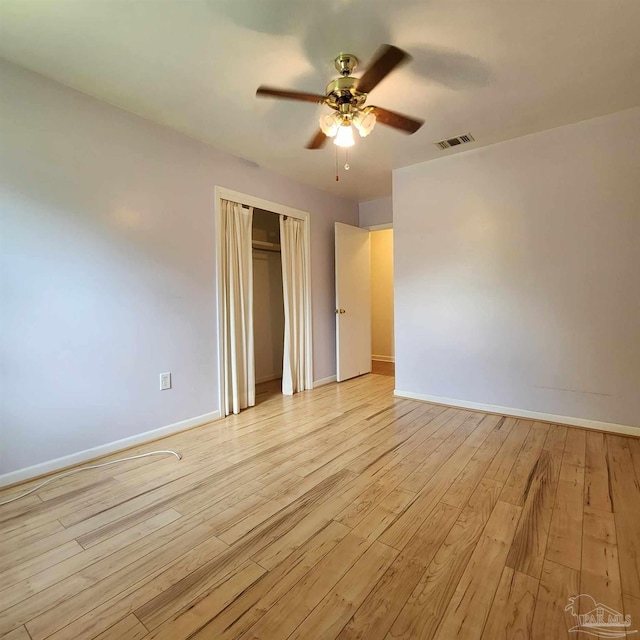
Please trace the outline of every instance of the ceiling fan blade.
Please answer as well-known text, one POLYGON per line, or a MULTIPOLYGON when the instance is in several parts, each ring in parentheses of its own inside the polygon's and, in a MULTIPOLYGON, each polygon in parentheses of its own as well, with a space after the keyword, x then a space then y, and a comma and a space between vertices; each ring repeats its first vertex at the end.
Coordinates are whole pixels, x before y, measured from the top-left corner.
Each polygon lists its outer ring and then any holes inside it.
POLYGON ((314 94, 296 91, 285 90, 262 86, 260 86, 256 92, 257 96, 278 98, 316 103, 324 103, 326 99, 325 95, 314 94))
POLYGON ((368 93, 392 71, 396 67, 400 64, 410 59, 409 54, 402 50, 392 45, 382 45, 378 50, 373 61, 358 82, 357 89, 359 92, 368 93))
POLYGON ((402 114, 374 106, 371 108, 376 117, 377 122, 403 131, 412 134, 419 130, 424 123, 424 121, 408 117, 402 114))
POLYGON ((318 149, 323 148, 327 140, 327 136, 319 129, 318 131, 305 147, 308 149, 318 149))

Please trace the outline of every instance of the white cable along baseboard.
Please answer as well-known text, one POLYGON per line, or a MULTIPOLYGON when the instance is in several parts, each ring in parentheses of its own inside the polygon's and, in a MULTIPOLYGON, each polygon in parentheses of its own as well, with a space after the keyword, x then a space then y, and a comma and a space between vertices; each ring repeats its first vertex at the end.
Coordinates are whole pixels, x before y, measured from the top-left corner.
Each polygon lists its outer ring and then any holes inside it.
POLYGON ((488 413, 497 414, 558 424, 581 427, 599 431, 604 431, 619 434, 640 437, 640 427, 599 421, 582 418, 544 413, 509 407, 479 403, 443 397, 404 391, 395 389, 393 394, 397 397, 416 400, 459 408, 476 410, 488 413))
POLYGON ((28 467, 0 475, 0 487, 9 485, 67 468, 99 457, 126 449, 136 445, 143 444, 177 432, 209 423, 221 418, 220 411, 215 411, 168 425, 95 447, 28 467))
POLYGON ((38 484, 23 492, 0 502, 0 506, 12 503, 39 491, 43 487, 62 479, 81 472, 98 468, 109 466, 127 461, 134 460, 160 454, 169 454, 175 456, 178 460, 182 460, 182 455, 174 450, 158 450, 112 460, 102 463, 83 466, 77 466, 67 471, 51 476, 38 484))

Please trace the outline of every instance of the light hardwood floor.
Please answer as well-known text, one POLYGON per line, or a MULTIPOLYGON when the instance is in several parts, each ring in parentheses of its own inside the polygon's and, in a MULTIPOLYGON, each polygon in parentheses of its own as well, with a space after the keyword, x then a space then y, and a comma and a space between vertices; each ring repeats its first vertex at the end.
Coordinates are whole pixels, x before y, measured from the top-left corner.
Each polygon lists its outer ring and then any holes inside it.
MULTIPOLYGON (((568 638, 575 621, 565 609, 570 596, 585 593, 640 622, 640 440, 392 398, 393 378, 371 375, 290 397, 275 395, 239 415, 131 451, 176 448, 185 457, 148 458, 87 472, 53 483, 32 496, 0 508, 0 637, 23 640, 224 639, 435 639, 568 638)), ((29 487, 30 483, 0 492, 0 501, 29 487)))

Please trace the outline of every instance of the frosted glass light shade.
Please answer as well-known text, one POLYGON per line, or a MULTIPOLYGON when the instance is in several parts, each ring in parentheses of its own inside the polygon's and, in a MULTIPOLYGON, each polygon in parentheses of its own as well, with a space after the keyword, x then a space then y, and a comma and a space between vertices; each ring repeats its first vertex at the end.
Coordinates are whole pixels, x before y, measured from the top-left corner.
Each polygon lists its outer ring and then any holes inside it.
POLYGON ((376 122, 376 117, 373 112, 361 111, 356 114, 353 119, 353 123, 358 131, 359 135, 362 137, 369 135, 375 126, 376 122))
POLYGON ((320 128, 324 134, 328 137, 334 137, 338 132, 341 123, 341 119, 334 113, 332 114, 325 114, 320 116, 319 123, 320 128))
POLYGON ((342 124, 339 128, 336 136, 334 140, 334 144, 341 147, 350 147, 354 145, 354 141, 353 130, 350 124, 342 124))

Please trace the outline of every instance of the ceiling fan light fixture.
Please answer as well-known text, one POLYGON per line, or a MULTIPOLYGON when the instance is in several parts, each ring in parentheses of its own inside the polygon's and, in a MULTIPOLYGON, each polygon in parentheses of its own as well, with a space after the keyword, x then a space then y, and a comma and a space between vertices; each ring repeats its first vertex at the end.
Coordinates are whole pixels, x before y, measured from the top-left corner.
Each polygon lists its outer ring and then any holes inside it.
POLYGON ((334 140, 334 144, 341 147, 349 147, 354 146, 355 143, 353 134, 353 130, 350 123, 347 122, 342 124, 339 128, 336 136, 334 140))
POLYGON ((376 123, 376 115, 371 111, 364 110, 356 113, 353 119, 353 122, 360 136, 364 138, 369 135, 374 128, 376 123))
POLYGON ((342 120, 337 113, 325 114, 319 117, 319 124, 320 128, 324 134, 328 137, 334 137, 338 132, 340 126, 342 122, 342 120))
POLYGON ((324 94, 311 93, 265 86, 259 86, 256 92, 258 96, 320 104, 330 107, 335 113, 319 116, 319 128, 305 147, 316 151, 324 147, 328 138, 332 138, 337 146, 345 148, 355 146, 353 127, 357 130, 360 137, 365 137, 369 135, 378 121, 383 125, 410 134, 416 133, 425 122, 408 116, 376 106, 365 106, 369 93, 396 68, 401 64, 410 60, 409 54, 395 46, 386 44, 378 49, 373 60, 360 78, 355 78, 351 75, 359 61, 354 55, 341 53, 335 60, 335 65, 341 76, 331 81, 327 86, 324 94))

